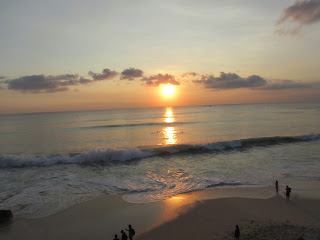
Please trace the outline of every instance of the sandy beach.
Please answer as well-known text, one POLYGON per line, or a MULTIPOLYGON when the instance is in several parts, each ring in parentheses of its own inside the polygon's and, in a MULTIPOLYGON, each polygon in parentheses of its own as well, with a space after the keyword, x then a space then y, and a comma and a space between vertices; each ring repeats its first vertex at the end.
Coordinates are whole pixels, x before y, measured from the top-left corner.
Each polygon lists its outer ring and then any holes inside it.
POLYGON ((156 228, 151 231, 142 234, 137 238, 140 240, 155 239, 233 239, 233 236, 235 225, 239 225, 241 233, 241 239, 297 239, 302 236, 305 239, 319 239, 320 235, 320 221, 319 200, 308 200, 296 199, 289 201, 278 195, 269 199, 228 198, 222 199, 207 200, 197 203, 191 210, 175 219, 156 228))
POLYGON ((295 196, 288 202, 281 194, 276 195, 270 187, 257 189, 251 188, 233 188, 229 189, 218 189, 179 195, 163 201, 143 204, 133 204, 123 201, 121 197, 104 195, 49 217, 34 220, 14 219, 12 223, 1 227, 0 235, 1 239, 36 239, 113 239, 114 234, 120 235, 121 229, 125 229, 131 223, 136 231, 136 240, 160 239, 233 239, 234 225, 239 225, 241 232, 241 239, 297 239, 302 236, 306 239, 320 239, 320 200, 314 199, 305 199, 295 196))

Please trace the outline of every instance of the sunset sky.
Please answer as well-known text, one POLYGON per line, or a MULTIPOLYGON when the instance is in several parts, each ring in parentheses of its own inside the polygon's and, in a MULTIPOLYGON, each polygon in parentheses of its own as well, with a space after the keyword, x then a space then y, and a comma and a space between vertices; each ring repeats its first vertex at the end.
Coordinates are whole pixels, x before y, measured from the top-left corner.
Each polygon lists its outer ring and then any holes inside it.
POLYGON ((0 113, 37 112, 122 108, 200 105, 277 102, 320 101, 320 0, 271 0, 267 1, 247 0, 164 0, 160 1, 144 0, 91 1, 87 0, 52 1, 44 0, 34 1, 2 0, 0 6, 0 113), (165 96, 162 91, 162 87, 168 84, 175 86, 175 93, 171 96, 165 96))

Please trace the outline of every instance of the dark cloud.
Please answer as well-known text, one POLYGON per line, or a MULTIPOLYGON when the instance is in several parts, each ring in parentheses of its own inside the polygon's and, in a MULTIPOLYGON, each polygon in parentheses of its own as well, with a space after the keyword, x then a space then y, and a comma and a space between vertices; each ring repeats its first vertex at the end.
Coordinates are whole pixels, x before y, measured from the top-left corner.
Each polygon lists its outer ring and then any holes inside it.
POLYGON ((48 93, 62 91, 67 91, 69 86, 79 85, 78 77, 80 77, 76 74, 67 74, 65 75, 48 76, 42 75, 37 75, 25 76, 15 79, 3 81, 7 84, 8 89, 24 92, 39 93, 47 92, 48 93))
MULTIPOLYGON (((62 88, 50 89, 46 89, 46 93, 50 93, 61 92, 67 91, 71 90, 67 87, 60 87, 62 88)), ((42 93, 40 92, 34 91, 33 93, 42 93)))
POLYGON ((282 25, 286 22, 292 22, 298 24, 297 26, 289 28, 289 29, 282 28, 277 30, 276 33, 281 34, 294 34, 292 35, 299 33, 299 32, 304 25, 309 25, 317 22, 320 21, 320 0, 297 0, 293 5, 289 7, 284 9, 280 18, 277 22, 277 25, 282 25))
POLYGON ((206 88, 223 89, 229 89, 248 88, 253 88, 260 87, 266 85, 267 82, 262 77, 255 75, 253 75, 247 78, 243 78, 238 75, 234 73, 227 73, 221 72, 219 77, 215 77, 212 75, 203 75, 201 79, 192 81, 199 84, 203 84, 206 88))
POLYGON ((80 77, 79 82, 80 84, 84 84, 85 85, 93 82, 93 80, 84 78, 82 77, 80 77))
POLYGON ((119 73, 115 71, 110 71, 112 70, 105 68, 107 69, 103 69, 102 73, 95 73, 91 71, 89 71, 88 75, 90 75, 93 79, 94 81, 107 80, 114 78, 115 76, 119 74, 119 73))
POLYGON ((147 85, 151 86, 155 86, 155 87, 160 85, 163 84, 180 85, 180 82, 175 80, 175 77, 171 75, 167 74, 156 74, 158 75, 154 75, 147 77, 143 78, 142 81, 145 81, 147 85))
POLYGON ((143 77, 144 72, 142 70, 133 68, 128 68, 130 69, 126 69, 122 72, 121 73, 121 79, 134 80, 136 78, 143 77))
POLYGON ((276 81, 270 82, 268 84, 258 89, 267 90, 278 90, 293 89, 310 88, 312 87, 312 84, 308 83, 302 83, 290 80, 280 80, 276 81))
POLYGON ((195 77, 199 75, 198 73, 194 72, 187 72, 181 75, 182 78, 189 77, 195 77))
POLYGON ((320 0, 298 0, 291 6, 283 10, 282 16, 281 17, 278 21, 278 25, 286 21, 291 21, 296 22, 303 25, 304 24, 311 24, 320 21, 320 0))

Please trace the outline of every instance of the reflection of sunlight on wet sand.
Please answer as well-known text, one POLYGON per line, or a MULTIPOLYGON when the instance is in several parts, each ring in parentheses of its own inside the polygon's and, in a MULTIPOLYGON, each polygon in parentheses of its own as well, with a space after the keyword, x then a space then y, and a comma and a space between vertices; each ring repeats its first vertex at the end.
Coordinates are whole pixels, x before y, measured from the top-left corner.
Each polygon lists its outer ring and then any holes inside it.
POLYGON ((181 194, 183 195, 177 195, 163 201, 164 205, 164 210, 162 215, 160 218, 162 223, 165 222, 169 221, 177 217, 191 208, 200 199, 197 199, 189 195, 181 194))

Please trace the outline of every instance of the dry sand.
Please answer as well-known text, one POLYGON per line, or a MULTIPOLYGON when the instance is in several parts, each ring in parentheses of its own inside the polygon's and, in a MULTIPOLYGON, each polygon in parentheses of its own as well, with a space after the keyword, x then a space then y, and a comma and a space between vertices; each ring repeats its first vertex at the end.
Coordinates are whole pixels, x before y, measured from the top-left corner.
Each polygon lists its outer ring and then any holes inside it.
POLYGON ((320 200, 303 199, 296 197, 289 201, 285 200, 282 195, 275 195, 272 189, 236 188, 232 189, 220 189, 180 195, 164 201, 142 204, 131 204, 124 201, 118 196, 109 196, 105 195, 81 204, 53 216, 34 220, 15 219, 11 224, 0 227, 0 240, 7 240, 22 239, 26 240, 55 239, 75 239, 79 240, 86 239, 100 240, 105 239, 113 239, 114 234, 120 235, 120 230, 126 228, 128 224, 132 224, 136 231, 136 240, 179 239, 189 240, 200 239, 233 239, 233 233, 235 225, 239 225, 241 232, 241 239, 297 239, 302 236, 306 239, 320 239, 319 231, 320 227, 320 200))

